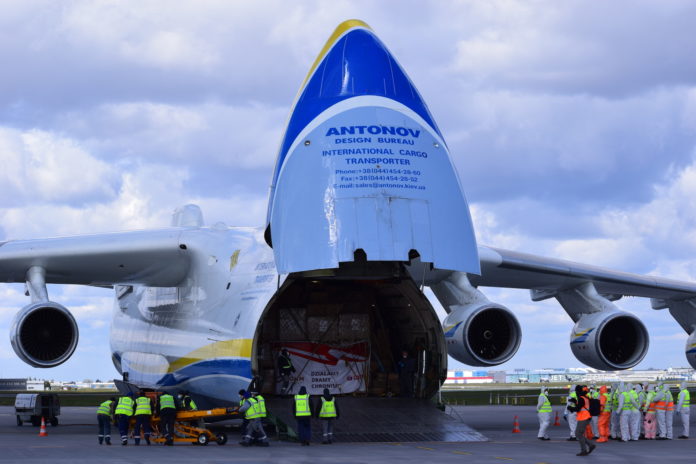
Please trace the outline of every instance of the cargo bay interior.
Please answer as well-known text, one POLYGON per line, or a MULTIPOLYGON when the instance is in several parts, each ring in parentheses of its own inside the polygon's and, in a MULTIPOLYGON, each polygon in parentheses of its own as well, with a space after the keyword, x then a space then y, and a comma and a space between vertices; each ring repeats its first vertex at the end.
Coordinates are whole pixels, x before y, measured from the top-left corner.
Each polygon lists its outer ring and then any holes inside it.
MULTIPOLYGON (((256 330, 252 358, 252 368, 260 383, 262 392, 268 396, 278 392, 277 356, 282 345, 294 342, 307 342, 337 346, 366 345, 368 361, 361 366, 364 383, 358 392, 342 392, 358 396, 397 396, 401 393, 397 363, 403 350, 408 351, 415 368, 413 395, 417 398, 428 398, 435 394, 446 376, 447 358, 442 328, 433 307, 411 278, 400 265, 386 277, 382 271, 379 278, 373 275, 356 278, 345 275, 290 275, 268 305, 256 330)), ((296 366, 300 372, 304 366, 296 366)))

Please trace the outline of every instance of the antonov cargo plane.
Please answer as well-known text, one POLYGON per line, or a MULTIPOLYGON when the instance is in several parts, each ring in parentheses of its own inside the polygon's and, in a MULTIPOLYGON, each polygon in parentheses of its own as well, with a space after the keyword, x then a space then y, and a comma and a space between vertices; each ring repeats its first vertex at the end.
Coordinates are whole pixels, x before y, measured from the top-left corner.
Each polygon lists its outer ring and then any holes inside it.
POLYGON ((78 342, 78 325, 67 308, 50 300, 45 284, 75 284, 114 288, 115 298, 110 340, 114 365, 135 386, 173 391, 188 390, 199 400, 229 401, 255 377, 265 392, 279 392, 277 362, 280 350, 288 349, 297 367, 287 391, 302 383, 312 390, 328 384, 335 393, 372 392, 393 370, 404 348, 415 361, 415 395, 430 397, 447 376, 447 355, 471 366, 496 366, 514 357, 523 334, 513 311, 486 298, 480 287, 528 288, 534 301, 555 298, 574 322, 569 342, 576 359, 593 368, 608 370, 632 368, 645 357, 650 339, 642 321, 614 305, 623 295, 650 298, 653 309, 667 309, 689 335, 686 351, 688 362, 696 368, 696 284, 638 275, 477 245, 464 192, 443 136, 423 100, 400 65, 367 24, 353 19, 338 26, 314 62, 296 97, 281 144, 271 184, 266 225, 260 228, 204 227, 201 211, 193 204, 178 208, 166 229, 0 243, 0 281, 25 283, 31 302, 17 313, 9 336, 19 358, 35 367, 55 367, 70 358, 78 342), (442 325, 422 289, 429 286, 448 314, 442 325), (308 369, 297 365, 302 359, 313 364, 308 369))

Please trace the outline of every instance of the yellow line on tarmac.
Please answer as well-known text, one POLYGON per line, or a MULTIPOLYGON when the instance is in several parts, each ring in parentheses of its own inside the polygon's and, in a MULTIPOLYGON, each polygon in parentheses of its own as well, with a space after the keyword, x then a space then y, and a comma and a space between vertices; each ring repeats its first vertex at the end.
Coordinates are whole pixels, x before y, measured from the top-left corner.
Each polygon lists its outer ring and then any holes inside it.
POLYGON ((473 453, 468 452, 456 451, 451 452, 454 454, 465 455, 470 455, 473 453))
POLYGON ((434 450, 433 448, 418 446, 417 448, 425 450, 430 450, 430 451, 434 450))
POLYGON ((495 456, 494 458, 496 459, 503 460, 507 460, 512 461, 513 459, 514 458, 502 457, 495 456))

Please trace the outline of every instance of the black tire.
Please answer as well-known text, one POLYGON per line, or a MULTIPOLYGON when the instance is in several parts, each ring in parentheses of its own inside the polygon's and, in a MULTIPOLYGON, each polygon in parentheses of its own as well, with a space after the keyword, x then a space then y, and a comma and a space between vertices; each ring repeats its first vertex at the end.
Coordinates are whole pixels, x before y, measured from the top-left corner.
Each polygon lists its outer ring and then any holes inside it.
POLYGON ((215 439, 217 444, 220 445, 224 445, 226 444, 228 439, 227 435, 223 432, 219 432, 216 436, 215 439))
POLYGON ((16 418, 17 426, 21 426, 23 425, 23 421, 21 419, 19 415, 17 415, 16 418))
POLYGON ((198 435, 197 439, 197 443, 204 446, 208 444, 209 442, 209 438, 207 434, 203 433, 202 433, 198 435))
POLYGON ((50 419, 50 422, 51 426, 55 427, 58 426, 59 422, 57 417, 54 417, 50 419))

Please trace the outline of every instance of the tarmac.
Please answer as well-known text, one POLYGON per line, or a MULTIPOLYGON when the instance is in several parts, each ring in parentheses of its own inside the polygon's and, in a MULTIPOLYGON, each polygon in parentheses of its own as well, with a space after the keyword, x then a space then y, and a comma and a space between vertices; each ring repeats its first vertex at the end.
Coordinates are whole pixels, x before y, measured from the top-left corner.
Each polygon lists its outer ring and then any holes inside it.
MULTIPOLYGON (((696 463, 696 439, 664 441, 643 441, 624 443, 613 441, 597 445, 597 449, 588 457, 574 456, 579 450, 578 442, 568 442, 569 430, 566 423, 561 419, 561 426, 550 427, 551 441, 541 442, 536 437, 538 427, 534 406, 456 406, 446 411, 450 416, 462 421, 484 437, 487 441, 445 442, 434 441, 412 442, 342 442, 331 445, 321 445, 317 436, 310 447, 302 447, 295 443, 273 440, 268 448, 246 448, 236 445, 239 437, 231 432, 228 444, 200 446, 181 444, 171 447, 158 445, 146 446, 120 446, 115 427, 111 432, 116 438, 110 447, 98 445, 95 408, 77 407, 61 407, 60 424, 56 427, 47 426, 48 437, 38 437, 38 427, 16 425, 13 407, 0 407, 0 463, 61 463, 88 462, 129 464, 166 462, 170 464, 199 462, 204 463, 394 463, 506 463, 556 464, 580 462, 609 463, 659 462, 680 463, 696 463), (521 433, 512 433, 514 415, 519 416, 521 433)), ((675 420, 675 437, 681 433, 681 426, 679 420, 675 420)), ((691 415, 691 428, 695 430, 696 412, 691 415)), ((554 411, 561 411, 561 407, 555 407, 554 411)))

